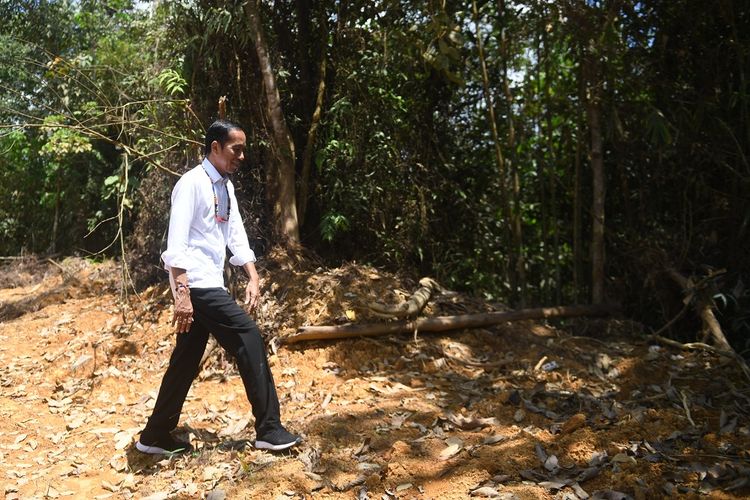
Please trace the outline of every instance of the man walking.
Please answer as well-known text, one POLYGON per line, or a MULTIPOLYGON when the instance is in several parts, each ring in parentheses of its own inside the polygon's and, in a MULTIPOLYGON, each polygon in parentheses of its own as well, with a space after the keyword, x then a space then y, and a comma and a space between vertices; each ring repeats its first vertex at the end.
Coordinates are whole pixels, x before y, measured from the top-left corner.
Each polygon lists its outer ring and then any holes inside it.
POLYGON ((175 186, 172 195, 167 250, 161 255, 169 274, 175 302, 173 321, 178 334, 175 347, 161 385, 154 409, 136 445, 139 451, 151 454, 165 454, 190 451, 193 447, 188 443, 175 440, 169 433, 177 427, 182 408, 189 389, 200 368, 199 364, 210 333, 235 359, 255 418, 256 448, 275 450, 287 449, 300 442, 300 438, 286 430, 280 422, 280 407, 263 340, 255 323, 229 294, 224 286, 223 272, 227 246, 232 253, 230 264, 243 267, 249 278, 244 301, 253 310, 259 303, 259 278, 254 264, 255 256, 249 245, 246 233, 238 211, 233 185, 227 177, 238 170, 244 159, 247 138, 240 126, 227 120, 217 120, 207 130, 205 142, 205 158, 202 163, 184 174, 175 186))

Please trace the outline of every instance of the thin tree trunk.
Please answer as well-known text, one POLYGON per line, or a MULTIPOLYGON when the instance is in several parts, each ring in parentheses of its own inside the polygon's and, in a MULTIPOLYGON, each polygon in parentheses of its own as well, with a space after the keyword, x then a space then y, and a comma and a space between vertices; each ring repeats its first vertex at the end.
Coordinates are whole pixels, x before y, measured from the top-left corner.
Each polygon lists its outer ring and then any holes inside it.
POLYGON ((582 261, 581 242, 581 231, 582 227, 581 214, 582 210, 581 195, 581 175, 582 133, 582 128, 580 125, 580 119, 577 118, 575 162, 574 185, 573 220, 573 257, 574 267, 573 271, 574 287, 574 302, 578 305, 580 298, 580 290, 582 285, 581 276, 582 261))
POLYGON ((318 129, 322 113, 322 109, 325 92, 326 69, 327 63, 327 56, 324 48, 320 65, 320 74, 315 105, 303 155, 302 168, 300 177, 298 199, 298 214, 300 227, 304 224, 307 210, 312 159, 318 129))
POLYGON ((513 118, 512 107, 513 98, 510 87, 508 75, 508 61, 510 57, 507 37, 508 23, 506 17, 506 9, 505 0, 499 0, 498 5, 499 9, 500 37, 500 44, 503 72, 503 89, 506 101, 508 122, 508 145, 510 149, 510 154, 511 160, 515 155, 515 126, 513 118))
POLYGON ((59 222, 60 200, 61 183, 60 166, 56 173, 55 187, 56 185, 55 200, 55 207, 53 223, 52 230, 51 239, 49 247, 49 253, 52 254, 56 253, 56 249, 57 237, 59 222))
POLYGON ((523 235, 521 221, 520 198, 520 180, 516 163, 511 164, 513 206, 512 206, 510 217, 513 224, 511 230, 515 256, 515 271, 517 275, 519 306, 524 308, 527 304, 526 275, 526 266, 524 258, 523 235))
MULTIPOLYGON (((549 303, 549 289, 550 283, 548 269, 550 244, 548 244, 549 226, 547 187, 546 179, 547 175, 546 160, 540 138, 540 142, 535 152, 537 160, 537 178, 540 202, 541 240, 542 244, 541 255, 543 263, 541 267, 541 277, 540 290, 542 302, 549 303)), ((536 61, 535 70, 535 93, 538 104, 538 110, 534 115, 534 127, 541 137, 544 131, 543 118, 544 94, 541 85, 542 76, 541 71, 544 60, 542 52, 542 36, 538 31, 535 37, 535 57, 536 61)))
POLYGON ((557 194, 557 157, 553 133, 552 114, 552 88, 551 84, 553 68, 551 61, 549 43, 546 30, 542 30, 542 40, 544 55, 545 76, 544 81, 544 98, 546 102, 544 108, 548 165, 546 175, 548 183, 549 203, 547 214, 547 228, 551 230, 552 246, 545 244, 549 249, 546 262, 548 267, 552 262, 552 270, 548 269, 545 274, 550 284, 548 288, 549 292, 554 294, 553 303, 559 303, 561 294, 559 232, 557 194))
POLYGON ((300 240, 295 191, 295 152, 294 143, 286 123, 265 37, 258 7, 255 0, 251 0, 245 3, 245 11, 250 26, 262 76, 266 100, 266 110, 272 129, 273 150, 277 165, 271 171, 274 180, 271 184, 275 192, 271 193, 274 218, 274 228, 278 239, 286 245, 292 247, 297 246, 300 240))
POLYGON ((604 173, 602 157, 602 145, 599 108, 598 104, 589 105, 588 111, 590 116, 589 120, 591 129, 591 152, 592 156, 591 163, 593 179, 592 228, 592 303, 599 304, 604 301, 604 280, 605 254, 604 250, 605 214, 604 208, 605 192, 604 173))
POLYGON ((299 63, 300 92, 301 99, 298 100, 301 103, 300 110, 303 116, 311 115, 314 96, 314 62, 312 58, 313 46, 311 31, 312 16, 311 13, 311 0, 295 0, 295 7, 297 24, 296 51, 299 63))
POLYGON ((585 54, 584 59, 584 71, 587 88, 586 105, 587 119, 590 132, 590 161, 592 172, 593 199, 592 204, 592 231, 591 250, 592 272, 592 303, 601 304, 604 300, 604 269, 605 265, 604 242, 605 218, 605 189, 600 107, 600 80, 593 54, 585 54))
MULTIPOLYGON (((494 147, 495 158, 497 165, 499 174, 501 203, 505 220, 504 228, 512 234, 512 214, 507 194, 505 166, 498 132, 488 74, 482 39, 482 33, 480 28, 479 15, 476 0, 472 0, 475 27, 479 57, 481 65, 485 103, 487 107, 494 147)), ((516 295, 517 291, 516 273, 512 272, 513 266, 513 251, 511 251, 511 266, 506 267, 506 280, 511 284, 512 294, 516 295)))
POLYGON ((513 99, 508 76, 508 61, 510 57, 507 36, 507 12, 504 0, 499 0, 498 11, 500 26, 500 45, 503 73, 503 89, 505 100, 508 125, 508 138, 507 142, 509 152, 508 156, 512 181, 511 202, 511 217, 513 245, 515 249, 516 260, 515 271, 518 277, 519 293, 519 307, 525 307, 527 300, 525 266, 520 204, 520 182, 518 172, 515 149, 515 126, 513 116, 513 99))

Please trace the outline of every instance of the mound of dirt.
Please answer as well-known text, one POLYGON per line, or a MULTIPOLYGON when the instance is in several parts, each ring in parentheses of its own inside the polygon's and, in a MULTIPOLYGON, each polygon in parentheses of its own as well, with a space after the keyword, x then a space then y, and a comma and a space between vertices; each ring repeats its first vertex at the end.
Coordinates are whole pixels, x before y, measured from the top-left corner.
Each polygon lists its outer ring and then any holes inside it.
POLYGON ((0 291, 0 321, 10 320, 53 304, 72 298, 112 292, 118 288, 120 273, 115 265, 111 262, 97 264, 78 258, 68 258, 59 263, 51 259, 39 259, 31 257, 4 261, 0 268, 0 281, 3 287, 0 291))
MULTIPOLYGON (((279 347, 270 357, 287 426, 304 436, 305 442, 292 452, 277 454, 252 449, 252 417, 241 382, 230 361, 218 355, 208 361, 185 403, 178 433, 197 448, 191 455, 159 459, 139 454, 132 446, 150 411, 175 338, 170 323, 170 291, 164 286, 153 287, 123 302, 117 284, 118 266, 71 260, 60 264, 0 271, 19 275, 0 291, 1 311, 15 310, 0 323, 0 452, 5 498, 449 498, 643 498, 677 497, 739 498, 747 496, 750 473, 750 387, 733 362, 704 351, 681 351, 648 343, 640 325, 620 319, 509 323, 448 334, 411 335, 305 343, 279 347)), ((373 300, 397 304, 414 291, 418 284, 372 267, 351 264, 335 269, 275 256, 259 266, 263 280, 263 305, 255 318, 269 339, 293 333, 299 326, 385 320, 372 315, 366 305, 373 300)), ((456 293, 434 296, 424 315, 491 311, 497 307, 456 293)))

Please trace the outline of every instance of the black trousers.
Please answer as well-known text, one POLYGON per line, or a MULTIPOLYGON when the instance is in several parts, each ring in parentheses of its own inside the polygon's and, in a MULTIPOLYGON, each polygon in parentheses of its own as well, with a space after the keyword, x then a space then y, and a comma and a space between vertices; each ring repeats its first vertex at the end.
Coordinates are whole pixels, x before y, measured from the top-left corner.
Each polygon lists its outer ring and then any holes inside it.
POLYGON ((264 342, 255 323, 223 288, 191 288, 190 292, 194 313, 194 321, 188 333, 177 334, 176 344, 170 359, 169 365, 163 378, 155 406, 141 437, 143 441, 155 439, 174 429, 177 425, 184 402, 192 383, 199 371, 199 363, 205 349, 209 334, 213 334, 219 344, 236 359, 240 375, 255 418, 256 435, 261 435, 280 426, 280 407, 271 371, 268 365, 264 342))

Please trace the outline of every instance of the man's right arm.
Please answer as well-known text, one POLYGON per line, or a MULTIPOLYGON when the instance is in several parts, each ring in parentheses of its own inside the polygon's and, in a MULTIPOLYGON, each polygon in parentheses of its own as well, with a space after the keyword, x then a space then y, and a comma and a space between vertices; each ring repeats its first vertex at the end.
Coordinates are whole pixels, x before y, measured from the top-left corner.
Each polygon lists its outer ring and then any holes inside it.
POLYGON ((190 296, 186 271, 180 268, 170 267, 171 281, 169 282, 174 283, 174 311, 172 325, 177 327, 177 333, 184 333, 188 332, 193 321, 193 308, 190 296))
POLYGON ((192 223, 195 201, 195 195, 194 188, 184 176, 177 184, 172 192, 167 250, 162 254, 162 258, 170 273, 170 283, 173 288, 173 295, 175 303, 172 323, 176 328, 177 333, 185 333, 189 330, 193 320, 193 309, 190 297, 189 282, 187 272, 189 253, 189 236, 192 223))
POLYGON ((168 268, 175 268, 184 270, 189 268, 189 238, 195 206, 196 198, 195 186, 184 176, 176 185, 172 193, 167 248, 161 255, 163 261, 168 268))

